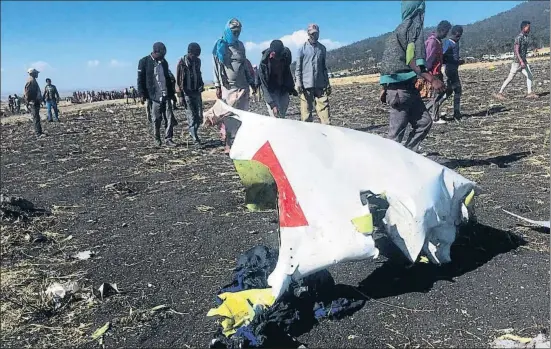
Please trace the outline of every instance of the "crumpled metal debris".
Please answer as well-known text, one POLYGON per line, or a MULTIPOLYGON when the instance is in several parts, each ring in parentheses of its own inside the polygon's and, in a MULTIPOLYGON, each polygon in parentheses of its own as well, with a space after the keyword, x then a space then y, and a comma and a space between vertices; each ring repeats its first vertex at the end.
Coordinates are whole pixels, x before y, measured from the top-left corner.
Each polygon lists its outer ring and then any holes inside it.
POLYGON ((531 224, 543 227, 550 229, 551 227, 551 221, 538 221, 529 219, 513 213, 503 209, 504 212, 519 219, 523 220, 531 224))
POLYGON ((45 292, 46 296, 54 303, 54 310, 57 310, 63 304, 63 300, 67 297, 80 291, 81 289, 80 285, 76 282, 67 282, 63 284, 55 282, 48 287, 45 292))
POLYGON ((101 299, 103 300, 104 298, 114 294, 120 293, 116 283, 103 283, 98 289, 99 294, 101 299))
POLYGON ((496 338, 491 344, 491 348, 550 348, 550 341, 548 337, 544 334, 540 333, 536 337, 532 338, 526 337, 520 337, 509 333, 496 338))

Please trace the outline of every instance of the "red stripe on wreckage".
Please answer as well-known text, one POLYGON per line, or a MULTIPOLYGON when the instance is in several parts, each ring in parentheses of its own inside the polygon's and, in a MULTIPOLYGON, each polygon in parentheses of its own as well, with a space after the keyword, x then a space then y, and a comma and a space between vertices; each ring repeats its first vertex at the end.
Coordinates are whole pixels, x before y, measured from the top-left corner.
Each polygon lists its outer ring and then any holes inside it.
POLYGON ((278 191, 279 217, 280 223, 280 227, 288 227, 286 228, 308 226, 308 222, 298 201, 290 183, 282 167, 269 142, 266 142, 255 154, 252 159, 261 163, 268 167, 276 183, 278 191))

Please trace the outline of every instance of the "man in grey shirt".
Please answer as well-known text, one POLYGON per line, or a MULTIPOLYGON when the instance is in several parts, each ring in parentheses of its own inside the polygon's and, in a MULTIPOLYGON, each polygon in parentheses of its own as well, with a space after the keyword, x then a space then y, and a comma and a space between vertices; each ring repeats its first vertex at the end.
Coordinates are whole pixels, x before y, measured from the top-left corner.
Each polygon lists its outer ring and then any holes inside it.
POLYGON ((302 121, 311 122, 313 106, 315 104, 316 110, 322 124, 330 124, 330 111, 328 98, 331 93, 331 87, 329 81, 328 70, 326 64, 326 49, 324 45, 319 42, 319 26, 311 23, 308 27, 308 40, 299 48, 295 76, 295 88, 299 93, 301 100, 301 117, 302 121))

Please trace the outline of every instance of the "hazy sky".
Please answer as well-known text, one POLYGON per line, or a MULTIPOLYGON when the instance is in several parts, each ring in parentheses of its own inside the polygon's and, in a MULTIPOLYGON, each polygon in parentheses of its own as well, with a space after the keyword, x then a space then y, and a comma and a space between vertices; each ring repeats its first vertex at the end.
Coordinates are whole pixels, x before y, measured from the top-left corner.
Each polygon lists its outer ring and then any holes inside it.
MULTIPOLYGON (((202 48, 203 73, 205 80, 212 80, 211 54, 214 43, 221 35, 227 21, 234 16, 244 23, 240 39, 246 44, 248 58, 254 64, 258 63, 262 49, 266 48, 271 40, 280 38, 295 54, 297 47, 307 39, 305 29, 310 21, 320 25, 320 39, 330 49, 393 30, 401 19, 399 1, 313 1, 253 2, 225 1, 149 2, 145 1, 127 2, 105 1, 49 1, 39 2, 1 1, 1 82, 2 94, 21 93, 27 76, 26 69, 33 66, 40 71, 39 82, 43 85, 45 78, 50 77, 59 90, 117 88, 136 84, 137 61, 151 52, 153 42, 162 41, 167 47, 167 60, 174 73, 177 59, 187 53, 187 44, 195 40, 202 48)), ((521 1, 427 1, 425 26, 433 26, 445 18, 454 24, 468 24, 517 6, 521 1)))

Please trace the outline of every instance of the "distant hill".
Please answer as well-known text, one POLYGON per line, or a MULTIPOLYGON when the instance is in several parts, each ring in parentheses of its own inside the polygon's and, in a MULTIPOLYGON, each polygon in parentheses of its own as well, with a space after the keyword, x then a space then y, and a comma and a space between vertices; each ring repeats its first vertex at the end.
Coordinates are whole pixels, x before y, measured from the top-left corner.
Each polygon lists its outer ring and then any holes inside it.
MULTIPOLYGON (((533 48, 549 46, 550 20, 550 1, 532 1, 521 3, 512 9, 498 14, 481 21, 463 26, 464 32, 461 42, 461 55, 464 57, 471 56, 479 59, 483 54, 497 54, 512 51, 514 36, 520 32, 520 21, 527 20, 533 24, 530 38, 533 48)), ((386 39, 390 33, 386 33, 377 37, 368 38, 328 52, 327 57, 327 65, 332 72, 344 70, 358 70, 358 73, 368 73, 368 68, 373 66, 380 61, 385 47, 386 39)), ((425 28, 425 38, 432 32, 435 28, 425 28)))

